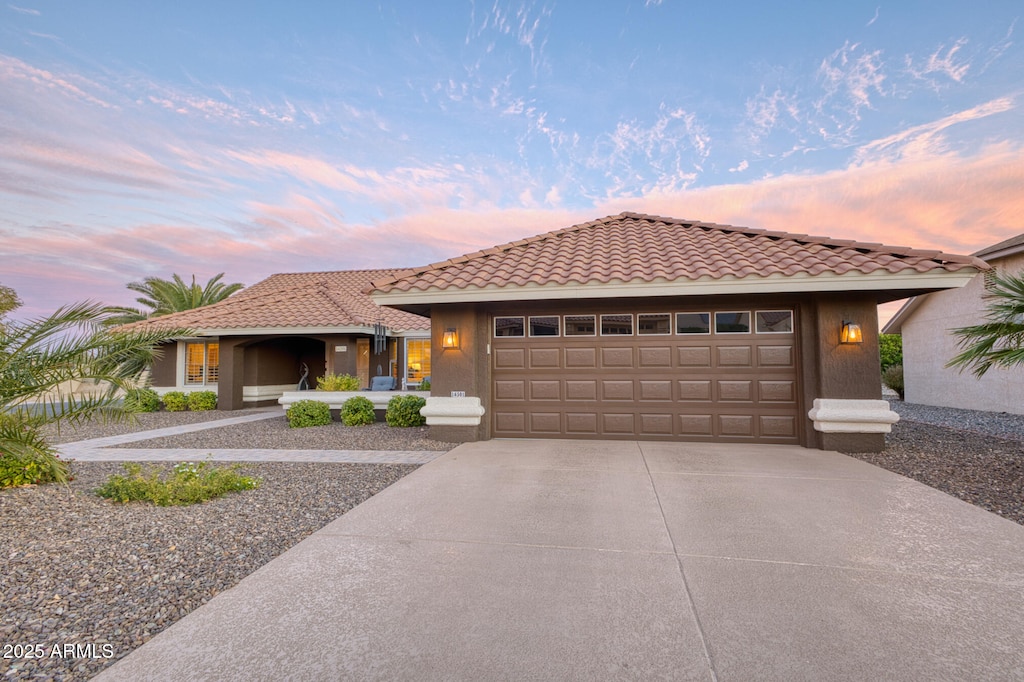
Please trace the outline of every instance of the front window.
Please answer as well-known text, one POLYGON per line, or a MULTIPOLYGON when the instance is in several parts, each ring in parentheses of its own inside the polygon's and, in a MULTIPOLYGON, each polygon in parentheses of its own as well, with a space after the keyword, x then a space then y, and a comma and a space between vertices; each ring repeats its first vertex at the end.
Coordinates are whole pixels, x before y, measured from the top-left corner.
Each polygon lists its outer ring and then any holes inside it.
POLYGON ((431 339, 406 339, 406 381, 408 385, 419 385, 426 378, 431 377, 431 339))
POLYGON ((219 377, 219 343, 197 342, 188 342, 186 346, 185 384, 190 385, 198 385, 217 384, 219 377))

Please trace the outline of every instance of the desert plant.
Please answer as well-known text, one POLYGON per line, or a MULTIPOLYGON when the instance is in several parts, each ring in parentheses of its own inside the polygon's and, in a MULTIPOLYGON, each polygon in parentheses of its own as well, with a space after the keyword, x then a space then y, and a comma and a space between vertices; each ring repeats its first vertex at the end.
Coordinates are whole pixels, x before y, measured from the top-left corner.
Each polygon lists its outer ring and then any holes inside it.
POLYGON ((176 391, 172 391, 164 394, 162 399, 166 410, 171 412, 184 411, 188 409, 188 399, 185 393, 176 391))
POLYGON ((149 388, 136 388, 128 391, 125 396, 123 405, 123 409, 128 412, 137 413, 143 413, 154 412, 158 410, 160 405, 160 397, 156 392, 149 388))
POLYGON ((0 488, 4 488, 24 485, 54 482, 67 480, 69 476, 66 463, 61 460, 53 449, 45 453, 29 452, 17 454, 8 452, 0 453, 0 488))
POLYGON ((892 365, 885 370, 882 375, 883 383, 889 388, 897 392, 901 400, 903 400, 905 387, 904 382, 904 374, 902 365, 892 365))
POLYGON ((317 378, 317 383, 316 390, 325 391, 356 391, 360 389, 360 382, 357 377, 347 374, 336 375, 329 373, 324 376, 317 378))
POLYGON ((219 281, 225 273, 220 273, 208 281, 205 286, 199 286, 193 274, 191 284, 186 283, 178 274, 172 274, 172 281, 154 277, 147 277, 141 282, 128 283, 127 288, 143 295, 135 300, 150 310, 119 306, 110 306, 105 309, 108 316, 104 324, 110 326, 127 324, 149 318, 202 307, 221 301, 244 287, 241 283, 226 284, 219 281))
POLYGON ((253 489, 259 486, 259 480, 238 473, 239 465, 227 467, 216 467, 208 460, 198 464, 183 462, 174 466, 172 472, 163 477, 157 468, 145 469, 138 463, 127 463, 123 465, 127 475, 114 474, 96 491, 99 496, 118 502, 147 501, 159 506, 187 505, 205 501, 229 492, 253 489))
POLYGON ((373 403, 368 398, 361 396, 356 396, 346 400, 341 409, 340 415, 342 422, 345 426, 356 426, 372 424, 376 420, 373 403))
MULTIPOLYGON (((145 368, 151 365, 159 344, 189 332, 180 329, 134 332, 120 332, 99 327, 104 318, 104 309, 97 304, 80 303, 59 308, 51 315, 25 322, 3 320, 0 331, 0 456, 10 458, 5 466, 40 470, 39 482, 65 482, 70 474, 67 464, 56 458, 55 451, 41 434, 45 425, 79 424, 94 417, 123 421, 132 418, 123 408, 122 395, 137 386, 145 368), (105 388, 100 392, 84 396, 69 393, 69 388, 82 381, 92 381, 105 388)), ((16 307, 17 302, 0 286, 0 317, 16 307)))
POLYGON ((985 323, 952 330, 962 351, 947 363, 946 367, 959 367, 961 371, 969 369, 974 375, 980 378, 992 367, 1007 368, 1024 365, 1024 273, 1017 275, 1002 275, 994 271, 986 278, 986 287, 991 281, 991 288, 986 296, 985 323))
POLYGON ((286 411, 289 426, 293 428, 299 428, 328 425, 332 420, 329 404, 320 401, 308 400, 301 400, 292 404, 286 411))
POLYGON ((890 367, 894 365, 902 365, 903 360, 902 355, 902 339, 901 335, 895 334, 881 334, 879 338, 880 368, 883 373, 890 367))
POLYGON ((198 391, 187 394, 187 403, 189 410, 196 411, 208 411, 216 409, 218 396, 214 391, 198 391))
POLYGON ((393 427, 411 427, 425 425, 425 418, 420 413, 421 408, 426 404, 426 400, 422 397, 414 395, 406 395, 404 396, 395 396, 389 400, 385 416, 387 424, 393 427))

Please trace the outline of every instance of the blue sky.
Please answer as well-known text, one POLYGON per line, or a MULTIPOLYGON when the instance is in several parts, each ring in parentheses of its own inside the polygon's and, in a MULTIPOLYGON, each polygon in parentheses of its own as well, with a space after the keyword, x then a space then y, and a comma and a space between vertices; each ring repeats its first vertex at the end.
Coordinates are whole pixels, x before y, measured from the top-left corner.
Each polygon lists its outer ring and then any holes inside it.
POLYGON ((625 210, 966 253, 1024 231, 1024 114, 1024 54, 1018 42, 1020 3, 705 3, 672 1, 569 2, 324 3, 154 2, 18 0, 0 6, 0 279, 26 300, 22 315, 44 314, 63 303, 87 298, 129 304, 128 281, 174 273, 253 283, 274 272, 418 265, 625 210))

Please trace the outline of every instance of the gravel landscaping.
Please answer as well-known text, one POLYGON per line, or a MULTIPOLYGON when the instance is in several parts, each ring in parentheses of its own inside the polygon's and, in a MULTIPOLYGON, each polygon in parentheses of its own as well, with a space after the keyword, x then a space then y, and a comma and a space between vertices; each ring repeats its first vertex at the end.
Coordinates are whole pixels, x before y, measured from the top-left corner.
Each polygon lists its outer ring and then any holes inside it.
MULTIPOLYGON (((96 497, 92 491, 112 474, 121 472, 120 464, 108 462, 75 462, 75 480, 67 487, 56 485, 0 490, 0 644, 37 647, 44 657, 2 660, 6 679, 86 680, 197 607, 375 493, 416 469, 417 465, 260 463, 244 465, 243 473, 261 477, 261 487, 190 507, 159 508, 144 504, 119 505, 96 497), (79 645, 70 656, 58 655, 65 645, 79 645)), ((853 456, 919 481, 1024 525, 1024 416, 974 412, 910 405, 892 398, 891 405, 903 417, 887 438, 885 452, 853 456)), ((426 439, 427 429, 392 429, 381 423, 365 427, 326 426, 291 430, 283 417, 129 444, 123 447, 448 450, 452 445, 426 439)), ((92 424, 51 433, 54 442, 66 442, 221 418, 224 412, 139 414, 136 424, 92 424)))

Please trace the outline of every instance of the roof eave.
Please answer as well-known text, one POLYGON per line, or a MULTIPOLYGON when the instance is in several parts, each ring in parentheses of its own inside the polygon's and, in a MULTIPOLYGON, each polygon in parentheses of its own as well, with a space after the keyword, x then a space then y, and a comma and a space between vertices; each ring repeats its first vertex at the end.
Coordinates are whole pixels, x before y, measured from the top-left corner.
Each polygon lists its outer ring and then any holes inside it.
POLYGON ((840 291, 915 291, 957 288, 966 285, 979 271, 973 267, 964 267, 952 272, 859 273, 806 275, 774 275, 766 277, 725 277, 716 279, 705 277, 697 280, 649 282, 613 282, 603 283, 475 287, 405 291, 375 292, 371 296, 377 304, 404 308, 428 304, 573 299, 621 298, 625 297, 698 296, 730 294, 801 293, 840 291))

